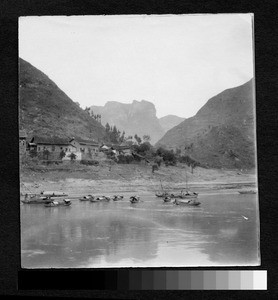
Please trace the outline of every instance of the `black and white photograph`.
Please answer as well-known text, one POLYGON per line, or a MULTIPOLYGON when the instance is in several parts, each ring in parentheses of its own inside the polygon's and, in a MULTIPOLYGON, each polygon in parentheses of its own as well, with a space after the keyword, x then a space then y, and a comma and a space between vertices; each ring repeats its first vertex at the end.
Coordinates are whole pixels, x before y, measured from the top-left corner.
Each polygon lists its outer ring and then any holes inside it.
POLYGON ((250 13, 225 14, 41 16, 20 16, 18 23, 19 44, 18 81, 19 106, 18 110, 19 126, 21 267, 26 269, 43 268, 112 268, 254 266, 260 266, 260 231, 256 139, 256 111, 254 37, 254 16, 250 13))

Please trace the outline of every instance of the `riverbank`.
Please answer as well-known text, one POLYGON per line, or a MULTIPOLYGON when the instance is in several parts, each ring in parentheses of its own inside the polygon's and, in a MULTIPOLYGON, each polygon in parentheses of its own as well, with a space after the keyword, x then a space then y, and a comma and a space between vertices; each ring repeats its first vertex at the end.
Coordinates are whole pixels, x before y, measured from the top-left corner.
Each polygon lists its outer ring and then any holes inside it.
POLYGON ((21 192, 31 192, 38 193, 42 191, 62 191, 73 197, 89 194, 107 194, 124 193, 149 194, 161 189, 161 182, 164 189, 178 190, 185 187, 188 180, 189 187, 199 192, 230 191, 235 191, 245 188, 256 188, 256 174, 254 170, 228 170, 195 168, 192 175, 189 168, 184 165, 172 166, 167 167, 163 166, 152 174, 151 166, 138 164, 129 164, 124 165, 118 164, 104 163, 99 166, 87 166, 81 165, 76 162, 74 164, 49 166, 34 166, 22 167, 20 172, 21 192))

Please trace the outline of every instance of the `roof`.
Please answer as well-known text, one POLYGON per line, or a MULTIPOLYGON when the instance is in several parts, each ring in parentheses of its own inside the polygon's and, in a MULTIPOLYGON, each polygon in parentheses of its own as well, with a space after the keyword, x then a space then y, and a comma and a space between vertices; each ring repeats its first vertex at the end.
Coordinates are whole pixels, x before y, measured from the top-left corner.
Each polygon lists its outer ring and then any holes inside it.
POLYGON ((98 142, 97 142, 93 140, 85 140, 78 138, 71 138, 69 142, 73 141, 71 140, 75 140, 81 145, 88 145, 95 146, 99 146, 98 142))
POLYGON ((19 130, 19 138, 27 138, 27 134, 25 130, 19 130))
POLYGON ((126 150, 131 149, 131 146, 125 145, 127 146, 123 146, 121 145, 117 147, 119 150, 126 150))
POLYGON ((58 145, 69 145, 69 139, 65 138, 55 137, 43 137, 35 136, 31 139, 31 143, 40 144, 58 145))
POLYGON ((103 149, 108 149, 110 148, 105 145, 104 145, 100 147, 103 149))

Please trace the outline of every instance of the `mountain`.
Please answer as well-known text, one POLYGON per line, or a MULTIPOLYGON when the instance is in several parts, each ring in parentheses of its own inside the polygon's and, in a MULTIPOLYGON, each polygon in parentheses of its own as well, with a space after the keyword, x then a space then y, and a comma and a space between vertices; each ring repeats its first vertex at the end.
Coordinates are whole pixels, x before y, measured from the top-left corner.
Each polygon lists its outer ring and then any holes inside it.
POLYGON ((141 138, 145 135, 150 135, 151 139, 150 142, 153 144, 159 140, 163 136, 164 132, 163 128, 162 128, 156 115, 156 110, 154 104, 145 100, 139 101, 134 100, 131 104, 126 104, 114 101, 109 101, 103 106, 91 106, 90 109, 94 114, 100 114, 101 116, 102 124, 104 125, 108 122, 110 126, 116 126, 121 132, 125 130, 125 136, 132 135, 133 137, 136 133, 141 138))
POLYGON ((164 131, 166 132, 180 123, 184 120, 186 119, 173 115, 167 115, 159 119, 159 122, 164 131))
POLYGON ((180 148, 186 156, 187 155, 203 164, 211 167, 244 168, 249 168, 254 167, 255 161, 255 111, 254 88, 254 79, 240 86, 226 90, 212 98, 199 110, 195 116, 187 119, 178 125, 171 129, 157 142, 156 146, 164 146, 171 149, 180 148))
POLYGON ((77 137, 87 139, 102 140, 105 136, 105 129, 101 124, 91 117, 75 103, 52 81, 43 73, 27 62, 20 58, 19 63, 19 119, 20 129, 25 129, 29 139, 34 135, 45 137, 49 137, 53 136, 60 137, 77 137))

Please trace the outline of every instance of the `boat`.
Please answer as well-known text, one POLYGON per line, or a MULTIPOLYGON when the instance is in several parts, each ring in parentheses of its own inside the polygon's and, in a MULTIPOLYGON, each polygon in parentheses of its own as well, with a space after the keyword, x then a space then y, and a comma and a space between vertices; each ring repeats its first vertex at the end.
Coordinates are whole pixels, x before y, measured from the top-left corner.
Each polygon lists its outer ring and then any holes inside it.
POLYGON ((23 196, 21 196, 21 202, 25 204, 43 204, 51 202, 52 200, 50 196, 42 196, 38 194, 26 194, 23 196))
POLYGON ((198 197, 198 193, 192 192, 191 192, 187 190, 185 193, 182 191, 178 198, 185 199, 193 199, 198 197))
POLYGON ((178 205, 191 206, 198 206, 202 203, 200 202, 199 202, 194 199, 189 200, 181 199, 178 198, 174 200, 174 204, 178 205))
POLYGON ((123 199, 123 196, 121 195, 115 195, 112 197, 113 201, 118 201, 123 199))
POLYGON ((51 191, 42 191, 41 194, 43 196, 59 197, 66 197, 69 195, 63 192, 51 191))
POLYGON ((198 193, 190 191, 188 187, 188 183, 187 172, 186 173, 186 188, 181 190, 181 192, 177 198, 184 199, 196 199, 198 197, 198 193), (184 191, 185 189, 185 193, 184 191))
POLYGON ((140 198, 139 196, 131 196, 130 198, 130 202, 133 203, 135 203, 139 202, 140 198))
POLYGON ((99 200, 97 199, 99 198, 93 197, 88 200, 91 202, 102 202, 99 200))
POLYGON ((256 194, 256 191, 252 190, 246 190, 244 191, 238 191, 238 193, 243 194, 256 194))
POLYGON ((99 196, 95 198, 97 199, 95 200, 102 201, 110 201, 111 198, 107 196, 99 196))
POLYGON ((91 195, 86 195, 88 196, 83 196, 85 197, 78 199, 81 201, 89 201, 93 198, 95 198, 91 195))
POLYGON ((168 196, 164 197, 163 196, 163 201, 168 203, 169 202, 173 201, 172 200, 172 197, 168 196))
POLYGON ((68 199, 63 199, 63 201, 51 201, 51 202, 44 205, 46 207, 50 207, 65 206, 69 206, 71 205, 71 201, 68 199))
POLYGON ((165 191, 163 188, 161 180, 160 179, 161 190, 156 192, 155 195, 157 197, 166 197, 170 196, 169 192, 165 191))

